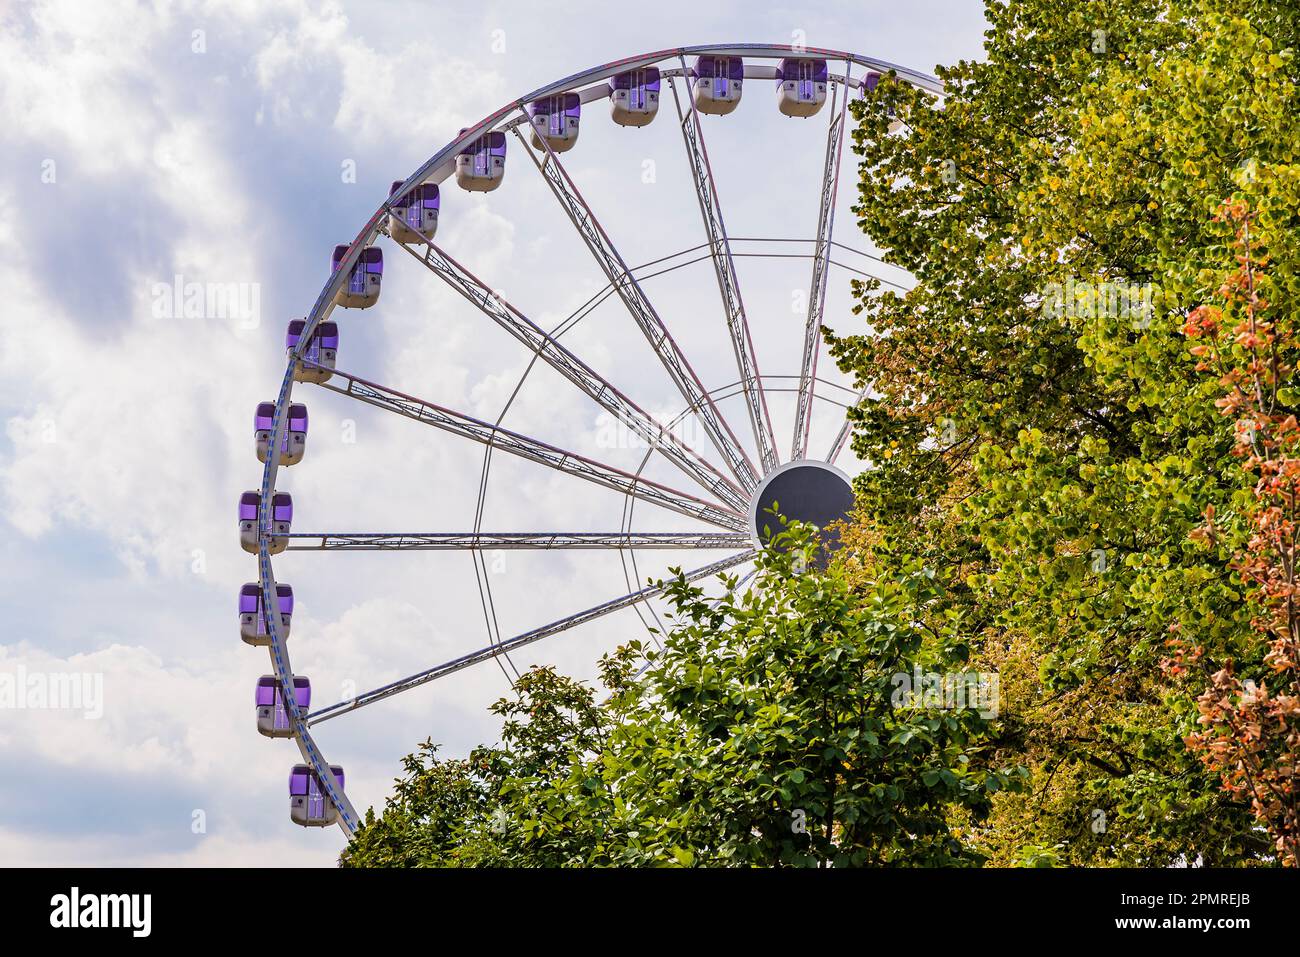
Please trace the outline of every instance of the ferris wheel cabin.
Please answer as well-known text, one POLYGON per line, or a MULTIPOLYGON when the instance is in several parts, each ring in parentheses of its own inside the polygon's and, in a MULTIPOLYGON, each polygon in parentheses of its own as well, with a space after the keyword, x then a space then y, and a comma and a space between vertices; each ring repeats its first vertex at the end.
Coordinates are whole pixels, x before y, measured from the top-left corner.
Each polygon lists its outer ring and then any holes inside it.
MULTIPOLYGON (((296 824, 309 827, 323 827, 335 824, 338 819, 338 810, 328 796, 319 778, 309 765, 294 765, 291 771, 289 785, 291 820, 296 824)), ((344 769, 340 766, 330 764, 330 772, 338 789, 344 789, 344 769)))
MULTIPOLYGON (((337 323, 331 322, 322 322, 317 325, 307 346, 304 350, 300 361, 295 364, 294 381, 322 383, 331 379, 336 362, 339 339, 337 323)), ((297 348, 306 325, 306 320, 294 320, 289 323, 285 341, 287 350, 291 351, 297 348)))
MULTIPOLYGON (((426 183, 418 186, 394 203, 388 219, 390 237, 400 243, 417 243, 431 241, 436 234, 440 204, 440 193, 438 183, 426 183)), ((390 189, 390 197, 402 186, 402 181, 394 181, 390 189)))
MULTIPOLYGON (((264 736, 274 738, 284 738, 293 737, 289 711, 286 707, 279 679, 273 675, 265 675, 258 679, 255 694, 257 729, 264 736)), ((309 708, 311 699, 311 688, 309 678, 296 675, 293 679, 294 697, 300 712, 309 708)))
MULTIPOLYGON (((352 268, 347 281, 340 289, 336 297, 337 304, 346 308, 368 308, 377 302, 380 290, 383 268, 382 250, 377 247, 367 247, 361 251, 359 258, 352 268)), ((331 264, 332 271, 337 271, 349 248, 348 244, 342 244, 335 247, 332 255, 331 264)))
POLYGON ((577 142, 581 109, 581 103, 578 93, 569 92, 548 97, 529 104, 528 111, 532 128, 532 144, 539 149, 543 148, 543 139, 553 152, 565 152, 572 148, 577 142))
MULTIPOLYGON (((268 646, 272 643, 270 625, 263 605, 260 583, 254 582, 241 586, 239 600, 240 635, 245 643, 255 646, 268 646)), ((287 638, 290 631, 294 600, 292 587, 286 584, 276 584, 280 632, 281 638, 287 638)))
POLYGON ((824 59, 786 58, 781 60, 776 72, 778 107, 784 115, 792 117, 811 117, 820 110, 826 99, 829 79, 827 63, 824 59))
MULTIPOLYGON (((865 97, 876 90, 880 83, 885 81, 892 82, 898 82, 895 77, 884 75, 877 71, 869 71, 859 84, 860 95, 865 97)), ((891 120, 887 131, 891 133, 895 133, 904 126, 900 120, 895 119, 895 111, 891 108, 888 114, 891 120)))
MULTIPOLYGON (((260 499, 260 493, 256 491, 247 491, 241 495, 239 506, 239 528, 241 545, 245 551, 255 554, 258 552, 258 510, 260 499)), ((272 494, 272 533, 269 550, 271 554, 279 554, 287 547, 293 509, 290 493, 276 493, 272 494)))
POLYGON ((506 151, 506 133, 499 131, 486 133, 462 149, 456 157, 456 176, 458 184, 466 190, 484 192, 495 190, 503 180, 506 151))
POLYGON ((642 127, 648 125, 657 114, 660 92, 660 73, 658 68, 653 66, 617 74, 609 80, 611 116, 614 122, 624 127, 642 127))
MULTIPOLYGON (((295 403, 288 406, 288 420, 278 460, 278 465, 289 466, 300 462, 304 456, 308 422, 306 405, 295 403)), ((272 445, 275 408, 275 402, 258 403, 255 415, 255 431, 257 460, 265 465, 272 445)))
POLYGON ((692 87, 692 94, 697 110, 702 113, 716 115, 730 114, 738 106, 742 93, 744 66, 741 58, 720 56, 702 55, 696 59, 692 87))

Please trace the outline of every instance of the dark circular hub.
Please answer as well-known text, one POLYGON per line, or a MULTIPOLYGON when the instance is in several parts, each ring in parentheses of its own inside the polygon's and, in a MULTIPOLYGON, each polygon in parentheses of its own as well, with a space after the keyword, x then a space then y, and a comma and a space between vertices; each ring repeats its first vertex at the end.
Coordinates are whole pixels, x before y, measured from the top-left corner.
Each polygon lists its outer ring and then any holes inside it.
POLYGON ((826 529, 830 524, 847 518, 854 501, 852 489, 848 478, 837 469, 824 463, 801 461, 782 466, 768 475, 756 491, 750 510, 751 531, 760 547, 766 547, 783 526, 772 512, 773 508, 788 520, 809 523, 823 529, 822 542, 829 552, 839 546, 839 535, 826 529))

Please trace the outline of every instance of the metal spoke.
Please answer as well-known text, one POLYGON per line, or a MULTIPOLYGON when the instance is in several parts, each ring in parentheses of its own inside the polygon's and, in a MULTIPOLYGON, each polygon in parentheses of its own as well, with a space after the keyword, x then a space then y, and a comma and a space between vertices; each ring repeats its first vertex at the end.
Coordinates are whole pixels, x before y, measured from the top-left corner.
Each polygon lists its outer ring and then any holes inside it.
POLYGON ((577 386, 600 406, 675 464, 685 473, 732 508, 742 512, 747 506, 746 498, 739 488, 615 387, 435 244, 429 243, 423 253, 408 245, 403 247, 483 313, 492 319, 551 367, 577 386))
MULTIPOLYGON (((482 648, 426 670, 364 693, 351 700, 337 703, 307 716, 307 723, 311 726, 454 673, 521 647, 595 620, 614 612, 662 594, 666 586, 652 585, 492 645, 482 648)), ((693 582, 719 573, 753 558, 755 551, 751 549, 687 573, 686 580, 693 582)))
MULTIPOLYGON (((825 462, 833 464, 847 443, 852 431, 851 422, 847 416, 827 454, 825 462)), ((855 407, 867 397, 868 388, 864 386, 853 403, 855 407)))
POLYGON ((451 550, 650 549, 741 549, 750 543, 750 535, 738 532, 657 532, 637 533, 624 531, 606 532, 536 532, 516 533, 472 532, 387 533, 295 532, 282 537, 289 538, 288 550, 336 551, 341 550, 384 551, 393 550, 451 550))
POLYGON ((554 469, 724 528, 743 532, 747 522, 741 514, 648 479, 638 477, 627 472, 418 398, 410 396, 335 369, 331 381, 320 384, 321 388, 340 393, 377 407, 519 456, 554 469), (346 386, 339 386, 336 380, 345 380, 346 386))
POLYGON ((811 423, 817 364, 821 340, 820 330, 823 317, 832 243, 835 207, 850 86, 849 71, 847 67, 838 113, 835 98, 841 92, 837 87, 832 99, 833 117, 828 129, 819 208, 819 214, 802 355, 801 371, 791 455, 792 461, 806 458, 811 423))
MULTIPOLYGON (((760 374, 723 218, 716 186, 709 163, 698 113, 688 89, 687 95, 689 109, 683 109, 675 78, 669 80, 681 123, 681 128, 710 248, 740 377, 744 386, 746 404, 765 473, 777 467, 779 463, 775 449, 775 440, 765 398, 762 392, 760 374)), ((683 79, 688 76, 684 59, 682 63, 683 79)))
POLYGON ((747 492, 757 487, 759 477, 747 454, 650 302, 640 284, 577 189, 555 153, 543 138, 543 155, 533 149, 519 128, 513 128, 514 133, 568 216, 686 402, 694 410, 710 439, 730 470, 747 492))

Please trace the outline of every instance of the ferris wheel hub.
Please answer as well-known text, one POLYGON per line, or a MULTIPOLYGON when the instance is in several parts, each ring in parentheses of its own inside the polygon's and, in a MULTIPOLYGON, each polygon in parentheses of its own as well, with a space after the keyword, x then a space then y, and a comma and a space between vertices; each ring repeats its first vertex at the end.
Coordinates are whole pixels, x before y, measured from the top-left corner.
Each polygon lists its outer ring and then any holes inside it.
POLYGON ((751 534, 758 548, 767 548, 780 527, 772 509, 789 520, 808 523, 824 530, 819 537, 827 551, 835 551, 840 545, 839 535, 833 530, 826 530, 832 523, 848 519, 854 500, 851 481, 845 473, 827 462, 803 459, 789 462, 769 472, 754 492, 749 512, 751 534))

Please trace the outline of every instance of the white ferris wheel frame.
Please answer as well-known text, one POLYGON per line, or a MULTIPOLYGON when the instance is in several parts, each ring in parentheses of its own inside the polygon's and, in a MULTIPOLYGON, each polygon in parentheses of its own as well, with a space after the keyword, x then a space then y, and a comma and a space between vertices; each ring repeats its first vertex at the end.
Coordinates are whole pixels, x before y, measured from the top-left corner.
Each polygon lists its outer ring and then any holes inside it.
MULTIPOLYGON (((297 367, 318 325, 332 314, 337 294, 364 250, 383 232, 392 207, 419 185, 442 182, 452 175, 458 153, 490 131, 515 133, 609 278, 611 287, 632 313, 687 402, 686 413, 698 414, 728 470, 722 473, 685 446, 635 404, 429 241, 423 254, 405 243, 399 244, 650 443, 648 453, 661 452, 714 498, 712 502, 537 441, 335 369, 332 376, 347 383, 321 386, 581 477, 701 520, 716 528, 705 533, 481 533, 382 534, 294 533, 295 548, 433 549, 442 548, 742 548, 735 554, 687 573, 688 580, 703 579, 750 560, 755 554, 747 512, 749 498, 771 473, 805 457, 814 391, 817 347, 832 240, 833 210, 854 68, 894 75, 906 83, 942 97, 943 85, 933 76, 880 59, 826 48, 746 43, 678 47, 614 61, 569 76, 516 99, 465 130, 426 161, 386 198, 353 240, 314 303, 289 359, 275 405, 271 437, 260 488, 257 559, 263 608, 279 609, 271 552, 271 507, 297 367), (828 85, 840 91, 827 134, 827 151, 791 459, 782 467, 776 448, 726 232, 694 102, 688 89, 683 108, 675 80, 689 77, 686 56, 744 57, 746 78, 775 79, 776 67, 747 61, 800 57, 842 64, 844 73, 828 75, 828 85), (715 393, 702 387, 633 276, 544 137, 541 150, 532 150, 518 129, 528 124, 527 104, 561 93, 577 92, 584 103, 608 96, 608 80, 617 74, 656 65, 671 87, 705 225, 712 258, 740 373, 736 386, 744 397, 760 458, 754 463, 716 410, 715 393)), ((314 740, 310 727, 358 708, 653 597, 661 590, 652 585, 309 714, 297 704, 292 668, 279 613, 266 613, 271 658, 294 742, 338 814, 338 824, 350 837, 361 820, 314 740)), ((831 465, 850 434, 846 421, 826 456, 831 465)))

